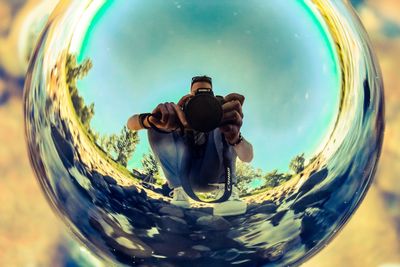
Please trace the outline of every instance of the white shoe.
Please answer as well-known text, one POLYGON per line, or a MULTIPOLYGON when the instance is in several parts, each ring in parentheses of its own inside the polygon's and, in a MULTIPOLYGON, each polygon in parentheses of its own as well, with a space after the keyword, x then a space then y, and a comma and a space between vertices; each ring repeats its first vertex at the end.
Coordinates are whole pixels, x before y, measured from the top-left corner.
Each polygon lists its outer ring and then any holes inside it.
POLYGON ((175 205, 182 208, 189 208, 190 206, 189 197, 186 193, 182 187, 177 187, 179 188, 174 188, 174 189, 170 194, 173 198, 171 202, 171 204, 175 205))
POLYGON ((241 200, 240 199, 239 194, 239 190, 234 186, 232 187, 232 192, 231 196, 227 201, 215 204, 214 207, 213 214, 217 216, 231 216, 243 214, 246 212, 247 208, 247 203, 241 200))

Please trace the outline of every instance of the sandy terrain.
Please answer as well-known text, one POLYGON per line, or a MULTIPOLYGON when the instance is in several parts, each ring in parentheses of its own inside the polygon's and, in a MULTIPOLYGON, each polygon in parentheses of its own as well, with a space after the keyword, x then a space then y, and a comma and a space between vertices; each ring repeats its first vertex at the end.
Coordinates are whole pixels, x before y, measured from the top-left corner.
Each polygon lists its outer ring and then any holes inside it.
POLYGON ((13 98, 4 106, 0 107, 0 183, 0 201, 3 205, 0 205, 0 266, 54 266, 52 263, 55 252, 52 248, 56 248, 60 238, 61 232, 64 230, 47 203, 31 170, 27 156, 23 132, 21 100, 13 98))

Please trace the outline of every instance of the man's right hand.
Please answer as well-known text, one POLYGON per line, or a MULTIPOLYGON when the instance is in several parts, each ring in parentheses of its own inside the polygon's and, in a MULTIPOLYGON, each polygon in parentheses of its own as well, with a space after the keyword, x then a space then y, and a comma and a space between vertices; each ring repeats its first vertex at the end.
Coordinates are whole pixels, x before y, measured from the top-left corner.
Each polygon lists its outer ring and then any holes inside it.
POLYGON ((163 104, 159 104, 152 112, 153 116, 150 116, 148 119, 154 126, 161 130, 167 131, 171 132, 182 126, 186 128, 188 124, 186 120, 185 115, 182 110, 181 107, 171 102, 168 102, 163 104))

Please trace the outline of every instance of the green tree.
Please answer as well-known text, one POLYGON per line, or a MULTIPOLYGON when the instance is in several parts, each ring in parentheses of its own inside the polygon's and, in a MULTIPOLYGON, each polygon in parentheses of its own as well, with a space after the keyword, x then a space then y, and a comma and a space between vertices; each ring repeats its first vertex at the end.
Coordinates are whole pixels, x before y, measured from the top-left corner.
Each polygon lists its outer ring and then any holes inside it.
POLYGON ((112 158, 117 162, 127 168, 128 161, 132 156, 134 152, 139 141, 139 137, 136 131, 130 131, 125 125, 121 131, 119 135, 113 134, 109 136, 105 135, 99 137, 98 142, 99 146, 112 158))
POLYGON ((103 135, 98 138, 98 143, 103 150, 105 152, 111 156, 112 156, 114 152, 114 145, 117 141, 117 135, 113 134, 109 136, 107 135, 103 135))
POLYGON ((282 176, 282 174, 278 173, 278 169, 277 171, 276 169, 264 175, 263 177, 265 180, 265 187, 275 187, 279 185, 280 184, 279 181, 282 176))
POLYGON ((137 133, 138 132, 129 130, 126 126, 124 126, 114 145, 114 148, 117 155, 116 160, 117 162, 126 167, 128 163, 129 158, 132 156, 138 142, 139 142, 139 138, 137 133))
POLYGON ((296 175, 297 174, 304 170, 305 166, 305 162, 304 153, 301 154, 296 156, 291 160, 291 161, 289 165, 289 169, 293 171, 296 175))
POLYGON ((76 88, 76 84, 77 80, 83 79, 86 76, 93 66, 91 59, 86 59, 80 64, 77 63, 77 59, 75 55, 73 54, 69 54, 67 55, 66 64, 66 81, 68 86, 76 88))
POLYGON ((255 169, 249 163, 245 163, 239 160, 237 160, 236 165, 236 169, 235 173, 238 181, 236 186, 237 186, 240 195, 244 195, 248 194, 251 190, 253 190, 256 188, 251 188, 250 184, 254 179, 261 178, 262 176, 262 170, 260 169, 255 169))
POLYGON ((80 64, 77 63, 76 56, 72 54, 68 54, 66 62, 66 81, 69 91, 71 98, 72 103, 76 113, 80 120, 83 126, 88 132, 95 140, 98 136, 90 127, 90 123, 95 113, 94 110, 94 103, 90 104, 89 106, 85 104, 84 99, 79 95, 77 85, 77 81, 84 78, 88 73, 93 66, 91 59, 86 59, 80 64))
POLYGON ((133 154, 139 139, 137 132, 128 130, 126 126, 124 126, 119 135, 114 134, 109 136, 105 135, 101 136, 92 129, 90 124, 95 112, 95 108, 94 103, 87 105, 82 97, 78 94, 77 81, 84 78, 94 65, 90 59, 86 59, 80 64, 78 64, 76 56, 68 53, 66 61, 66 81, 70 94, 74 109, 82 124, 92 138, 107 154, 117 162, 126 167, 129 159, 133 154))
POLYGON ((150 182, 154 184, 157 184, 161 186, 165 183, 165 179, 161 170, 161 168, 153 153, 149 152, 143 156, 142 163, 143 168, 144 172, 148 177, 148 182, 150 182))
POLYGON ((152 153, 148 153, 143 156, 142 162, 143 168, 146 174, 148 174, 152 176, 158 176, 159 174, 159 166, 157 161, 152 153))
POLYGON ((278 186, 287 181, 292 177, 292 175, 285 173, 279 173, 277 169, 265 174, 263 177, 265 181, 264 187, 274 187, 278 186))

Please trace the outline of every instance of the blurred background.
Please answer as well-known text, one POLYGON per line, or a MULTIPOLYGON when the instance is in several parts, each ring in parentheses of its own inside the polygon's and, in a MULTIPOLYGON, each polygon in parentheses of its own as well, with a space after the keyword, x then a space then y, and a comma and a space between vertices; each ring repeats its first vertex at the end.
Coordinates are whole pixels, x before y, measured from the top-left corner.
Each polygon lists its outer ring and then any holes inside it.
MULTIPOLYGON (((29 43, 26 38, 34 38, 58 0, 0 0, 0 222, 0 266, 101 266, 101 262, 70 237, 68 230, 51 210, 30 167, 24 137, 22 101, 25 68, 30 48, 21 44, 29 43), (22 41, 20 32, 29 30, 22 41)), ((361 266, 400 267, 400 88, 400 0, 352 0, 354 5, 370 36, 382 69, 385 86, 386 110, 386 129, 384 145, 379 167, 375 181, 362 204, 348 224, 324 250, 303 265, 307 267, 322 266, 340 266, 357 267, 361 266)))

